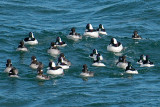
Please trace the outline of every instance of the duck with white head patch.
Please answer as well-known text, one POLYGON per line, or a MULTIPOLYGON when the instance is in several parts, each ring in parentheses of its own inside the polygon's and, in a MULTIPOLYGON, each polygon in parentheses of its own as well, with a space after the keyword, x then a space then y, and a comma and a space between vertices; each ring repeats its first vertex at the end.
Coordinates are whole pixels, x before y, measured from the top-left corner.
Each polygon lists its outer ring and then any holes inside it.
POLYGON ((138 74, 138 71, 133 68, 130 61, 129 63, 128 61, 128 66, 126 68, 125 72, 129 74, 138 74))
POLYGON ((59 37, 57 37, 56 40, 55 45, 59 47, 63 47, 67 45, 64 41, 61 41, 63 40, 59 37))
POLYGON ((28 37, 23 40, 24 42, 24 44, 31 45, 37 45, 38 43, 38 42, 35 38, 32 32, 30 32, 29 35, 29 37, 28 37))
POLYGON ((99 34, 103 35, 107 35, 107 33, 103 25, 101 24, 99 24, 99 28, 96 30, 100 33, 99 34))
POLYGON ((139 60, 136 62, 139 64, 144 64, 142 63, 146 60, 146 56, 145 55, 141 55, 139 60))
MULTIPOLYGON (((95 58, 96 58, 99 53, 98 52, 96 49, 93 49, 93 51, 89 56, 89 57, 94 59, 95 58)), ((100 60, 103 60, 103 56, 101 54, 100 56, 100 60)))
POLYGON ((52 61, 50 61, 49 64, 48 71, 47 69, 47 74, 56 75, 60 75, 64 73, 62 67, 56 66, 56 64, 52 61))
POLYGON ((36 58, 37 57, 33 56, 31 58, 31 62, 30 67, 33 69, 37 69, 39 67, 39 63, 36 58))
POLYGON ((149 56, 147 54, 146 56, 146 60, 144 60, 142 64, 141 63, 140 67, 151 67, 155 66, 154 63, 149 60, 149 56))
POLYGON ((71 66, 71 62, 66 59, 63 53, 61 53, 58 59, 58 66, 62 67, 64 69, 69 69, 69 66, 71 66))
POLYGON ((88 36, 93 38, 97 38, 100 37, 98 31, 97 31, 94 29, 93 28, 91 24, 87 24, 86 27, 86 29, 84 33, 84 36, 88 36))
POLYGON ((18 75, 18 71, 14 66, 9 72, 9 77, 17 77, 15 78, 20 77, 18 75))
POLYGON ((106 65, 104 64, 100 61, 100 54, 97 54, 93 61, 93 62, 92 66, 103 67, 106 65))
POLYGON ((116 42, 118 41, 114 38, 112 38, 110 43, 107 47, 107 50, 113 52, 121 52, 123 48, 122 44, 120 42, 116 42))
MULTIPOLYGON (((50 79, 49 76, 44 75, 43 72, 43 67, 41 66, 40 65, 37 69, 37 73, 38 73, 36 77, 38 80, 49 80, 50 79)), ((43 65, 43 64, 42 63, 42 65, 43 65)))

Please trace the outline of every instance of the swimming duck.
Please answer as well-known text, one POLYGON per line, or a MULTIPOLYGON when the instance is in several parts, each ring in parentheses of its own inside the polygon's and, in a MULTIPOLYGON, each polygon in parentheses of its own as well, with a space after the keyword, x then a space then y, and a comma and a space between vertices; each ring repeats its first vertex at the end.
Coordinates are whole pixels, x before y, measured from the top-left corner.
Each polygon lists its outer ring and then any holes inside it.
POLYGON ((92 66, 103 67, 106 65, 104 64, 100 61, 100 54, 97 54, 96 58, 94 58, 92 66))
POLYGON ((86 64, 83 65, 82 73, 80 75, 83 77, 93 77, 94 75, 94 73, 90 71, 88 71, 88 68, 86 64))
POLYGON ((132 37, 132 39, 142 39, 141 36, 139 36, 137 31, 134 31, 132 37))
POLYGON ((56 75, 60 75, 64 73, 62 68, 58 66, 56 66, 56 64, 52 61, 49 62, 49 67, 47 73, 48 74, 56 75))
POLYGON ((112 38, 110 43, 107 47, 107 50, 113 52, 121 52, 123 48, 122 44, 120 42, 116 42, 118 41, 114 38, 112 38))
POLYGON ((129 74, 138 74, 138 71, 133 68, 130 61, 129 63, 128 61, 128 66, 126 68, 125 72, 129 74))
POLYGON ((9 73, 12 68, 13 68, 12 65, 11 59, 7 59, 6 67, 4 71, 4 72, 9 73))
POLYGON ((32 32, 30 32, 29 35, 29 37, 28 37, 23 40, 24 42, 24 44, 31 45, 37 45, 38 43, 38 42, 35 38, 32 32))
POLYGON ((119 60, 116 65, 117 65, 117 67, 124 69, 126 69, 127 65, 128 67, 128 62, 126 60, 126 56, 122 55, 124 56, 119 57, 119 60))
POLYGON ((17 49, 17 51, 28 51, 28 50, 24 45, 24 41, 20 41, 19 45, 17 49))
POLYGON ((9 77, 17 77, 15 78, 20 77, 18 75, 18 71, 14 66, 9 72, 9 77))
POLYGON ((82 37, 80 34, 76 33, 75 28, 71 28, 71 31, 69 35, 67 36, 68 38, 73 40, 76 41, 83 38, 82 37))
POLYGON ((100 33, 99 34, 103 35, 107 35, 107 33, 102 24, 99 24, 99 28, 96 30, 100 33))
POLYGON ((93 38, 97 38, 100 37, 98 31, 97 31, 94 29, 93 28, 91 24, 87 24, 86 27, 86 29, 84 33, 84 36, 88 36, 93 38))

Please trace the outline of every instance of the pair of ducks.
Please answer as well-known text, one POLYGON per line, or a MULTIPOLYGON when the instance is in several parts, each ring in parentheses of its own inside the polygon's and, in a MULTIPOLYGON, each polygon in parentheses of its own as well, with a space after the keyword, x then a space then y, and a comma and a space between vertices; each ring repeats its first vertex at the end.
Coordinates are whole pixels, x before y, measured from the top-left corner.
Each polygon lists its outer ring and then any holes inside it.
MULTIPOLYGON (((121 56, 123 57, 119 57, 119 60, 116 65, 117 65, 117 67, 125 69, 126 73, 134 74, 138 74, 138 71, 133 68, 131 64, 131 62, 127 62, 126 60, 126 56, 121 56)), ((148 56, 142 55, 141 55, 139 60, 136 62, 141 65, 139 66, 142 67, 150 67, 154 66, 153 61, 152 63, 149 59, 149 56, 147 55, 148 56)))
POLYGON ((4 71, 4 72, 8 73, 9 77, 18 77, 18 70, 14 67, 12 65, 11 59, 7 59, 6 67, 4 71))

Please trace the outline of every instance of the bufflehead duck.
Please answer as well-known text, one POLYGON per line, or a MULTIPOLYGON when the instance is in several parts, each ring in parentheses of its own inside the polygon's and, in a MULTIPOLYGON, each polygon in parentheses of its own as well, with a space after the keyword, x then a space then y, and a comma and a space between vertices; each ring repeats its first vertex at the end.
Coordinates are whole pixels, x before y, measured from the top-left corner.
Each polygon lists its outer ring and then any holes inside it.
POLYGON ((142 39, 141 36, 139 36, 137 31, 134 31, 132 37, 132 39, 142 39))
POLYGON ((38 80, 49 80, 50 79, 49 76, 47 76, 43 74, 43 69, 40 67, 38 67, 37 71, 38 73, 36 77, 38 80))
POLYGON ((24 41, 20 41, 19 45, 17 49, 17 51, 28 51, 28 50, 24 45, 24 41))
POLYGON ((116 65, 117 65, 117 67, 124 69, 126 69, 127 65, 128 67, 128 62, 126 60, 126 56, 122 56, 118 58, 120 59, 119 60, 116 65))
POLYGON ((138 74, 138 71, 133 68, 130 62, 128 62, 128 66, 126 68, 125 72, 129 74, 138 74))
POLYGON ((94 73, 90 71, 88 71, 88 68, 86 64, 83 65, 82 73, 80 75, 83 77, 93 77, 94 75, 94 73))
MULTIPOLYGON (((88 56, 94 59, 95 58, 97 58, 95 57, 99 54, 98 53, 96 49, 93 49, 93 52, 88 56)), ((100 56, 100 60, 103 60, 103 58, 101 54, 100 56)))
POLYGON ((73 40, 76 41, 83 38, 82 37, 80 34, 76 33, 75 28, 71 28, 71 31, 69 35, 67 36, 68 38, 73 40))
POLYGON ((136 62, 139 64, 144 64, 142 63, 146 60, 146 56, 145 55, 141 55, 139 60, 136 62))
POLYGON ((54 42, 51 42, 51 45, 49 49, 48 48, 48 53, 52 56, 56 56, 60 54, 60 51, 57 47, 54 42))
POLYGON ((69 69, 69 66, 71 66, 71 62, 68 61, 65 57, 63 53, 61 53, 58 59, 58 66, 62 67, 64 69, 69 69))
POLYGON ((56 64, 52 61, 49 62, 49 67, 47 73, 48 74, 56 75, 60 75, 64 73, 62 68, 58 66, 56 66, 56 64))
POLYGON ((104 64, 100 61, 100 54, 96 54, 98 55, 94 58, 93 63, 92 65, 95 66, 104 67, 106 65, 104 64))
POLYGON ((57 37, 56 40, 55 45, 61 47, 63 47, 67 45, 64 41, 62 41, 60 37, 57 37))
POLYGON ((99 34, 103 35, 107 35, 107 33, 102 24, 99 24, 99 28, 96 30, 100 33, 99 34))
POLYGON ((30 67, 33 69, 37 69, 39 67, 39 63, 36 58, 37 57, 33 56, 31 58, 31 62, 30 67))
POLYGON ((121 52, 123 48, 122 44, 120 42, 116 42, 118 41, 114 38, 112 38, 110 43, 107 47, 107 50, 113 52, 121 52))
POLYGON ((146 56, 146 60, 144 60, 142 64, 141 63, 140 67, 151 67, 155 66, 154 63, 149 60, 149 56, 147 54, 146 56))
POLYGON ((29 37, 28 37, 23 40, 24 42, 24 44, 31 45, 37 45, 38 43, 38 42, 35 38, 32 32, 30 32, 29 35, 29 37))
POLYGON ((9 73, 12 68, 12 64, 11 59, 7 59, 6 67, 4 71, 4 72, 9 73))
POLYGON ((86 29, 84 33, 84 36, 89 36, 95 38, 96 38, 100 37, 98 31, 97 31, 94 29, 93 28, 91 24, 87 24, 86 27, 86 29))
POLYGON ((20 77, 18 75, 18 71, 14 66, 9 72, 9 77, 17 77, 15 78, 20 77))

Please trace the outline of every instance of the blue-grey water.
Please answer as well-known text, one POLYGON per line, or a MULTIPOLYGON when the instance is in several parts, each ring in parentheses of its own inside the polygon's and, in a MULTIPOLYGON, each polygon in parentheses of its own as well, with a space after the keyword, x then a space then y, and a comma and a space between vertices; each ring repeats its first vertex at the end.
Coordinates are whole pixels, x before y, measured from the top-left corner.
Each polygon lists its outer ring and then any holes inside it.
POLYGON ((37 107, 41 106, 64 107, 70 106, 71 107, 97 107, 118 106, 122 107, 137 106, 151 107, 152 106, 160 106, 160 70, 160 62, 160 31, 159 27, 160 23, 160 0, 92 0, 61 0, 57 1, 51 0, 1 0, 0 3, 0 77, 0 106, 33 106, 37 107), (51 42, 56 40, 56 36, 60 36, 68 45, 64 48, 60 48, 61 52, 65 53, 66 58, 72 62, 72 65, 69 70, 65 70, 64 75, 59 77, 55 77, 48 81, 37 81, 36 78, 37 72, 29 67, 32 55, 36 56, 38 61, 41 61, 44 65, 44 74, 46 74, 48 64, 51 59, 56 62, 57 58, 50 56, 47 52, 51 42), (108 52, 106 48, 113 36, 124 45, 125 48, 121 54, 126 55, 128 60, 132 63, 133 67, 139 71, 139 75, 128 75, 124 74, 124 70, 117 68, 115 63, 119 57, 113 53, 108 52), (87 23, 91 23, 95 29, 99 24, 103 24, 108 34, 107 36, 102 36, 102 38, 89 38, 83 37, 83 39, 77 42, 70 40, 66 37, 70 31, 70 28, 75 27, 78 33, 83 34, 87 23), (33 32, 39 43, 37 46, 26 46, 30 50, 24 53, 16 51, 19 41, 28 36, 28 32, 33 32), (88 56, 95 47, 103 56, 106 67, 92 67, 92 61, 88 56), (13 78, 9 78, 7 74, 3 72, 5 68, 6 60, 11 59, 13 64, 19 71, 20 79, 13 78), (151 60, 155 63, 155 67, 149 68, 141 68, 136 62, 141 54, 149 55, 151 60), (89 70, 95 73, 94 77, 90 78, 81 78, 79 75, 81 72, 83 64, 87 64, 89 70), (137 30, 144 39, 137 41, 132 40, 131 36, 134 30, 137 30))

